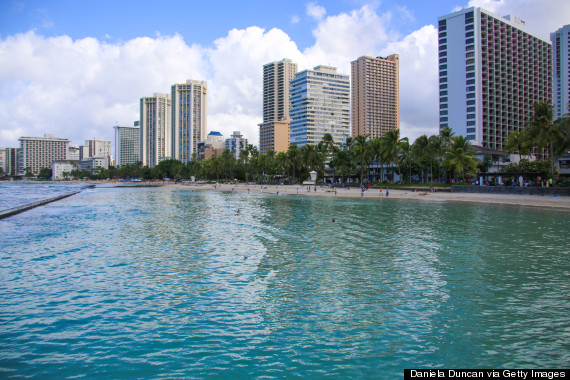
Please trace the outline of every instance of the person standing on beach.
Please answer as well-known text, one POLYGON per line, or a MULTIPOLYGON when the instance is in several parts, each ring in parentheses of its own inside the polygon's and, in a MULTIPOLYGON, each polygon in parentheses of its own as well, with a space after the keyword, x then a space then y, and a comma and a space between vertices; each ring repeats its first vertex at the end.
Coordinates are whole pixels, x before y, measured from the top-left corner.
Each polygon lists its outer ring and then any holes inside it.
POLYGON ((387 189, 386 192, 386 197, 390 196, 389 195, 389 189, 387 189))

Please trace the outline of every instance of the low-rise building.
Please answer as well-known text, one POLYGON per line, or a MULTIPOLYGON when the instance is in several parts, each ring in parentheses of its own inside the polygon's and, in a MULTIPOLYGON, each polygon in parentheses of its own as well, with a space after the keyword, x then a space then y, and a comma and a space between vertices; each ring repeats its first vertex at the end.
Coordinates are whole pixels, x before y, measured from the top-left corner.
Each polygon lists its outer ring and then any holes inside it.
POLYGON ((67 179, 73 170, 77 170, 79 167, 80 160, 56 160, 51 164, 52 176, 52 180, 62 180, 67 179))

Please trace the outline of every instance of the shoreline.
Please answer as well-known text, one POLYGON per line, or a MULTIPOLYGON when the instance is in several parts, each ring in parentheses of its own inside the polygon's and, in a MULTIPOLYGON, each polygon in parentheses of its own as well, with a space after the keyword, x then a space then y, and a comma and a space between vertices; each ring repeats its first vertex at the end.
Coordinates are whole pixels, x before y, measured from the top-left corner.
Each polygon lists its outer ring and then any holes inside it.
POLYGON ((264 194, 286 196, 295 196, 330 197, 360 199, 369 199, 387 200, 391 199, 414 200, 428 202, 463 202, 537 207, 547 209, 570 210, 570 197, 558 196, 503 194, 443 192, 415 191, 386 188, 382 188, 382 192, 378 189, 367 190, 362 198, 359 188, 337 188, 336 194, 327 187, 316 186, 316 192, 313 185, 307 192, 307 185, 263 185, 263 193, 260 192, 261 185, 231 184, 214 185, 210 184, 167 184, 163 187, 186 190, 217 191, 232 192, 232 185, 235 192, 247 193, 249 187, 251 194, 264 194), (389 189, 389 196, 386 198, 386 189, 389 189))

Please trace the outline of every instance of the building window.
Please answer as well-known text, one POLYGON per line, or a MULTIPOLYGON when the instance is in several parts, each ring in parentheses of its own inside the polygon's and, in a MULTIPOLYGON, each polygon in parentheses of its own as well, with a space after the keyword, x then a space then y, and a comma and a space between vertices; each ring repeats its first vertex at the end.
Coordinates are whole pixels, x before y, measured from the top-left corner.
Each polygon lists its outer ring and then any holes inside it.
POLYGON ((440 89, 447 89, 448 87, 448 85, 446 84, 441 84, 440 87, 440 89))
POLYGON ((475 133, 475 128, 467 128, 467 133, 475 133))
POLYGON ((472 37, 474 36, 474 32, 470 31, 472 32, 468 32, 465 34, 466 38, 468 37, 472 37))
POLYGON ((466 31, 469 31, 474 29, 474 25, 467 25, 465 28, 466 31))
POLYGON ((448 110, 441 110, 440 113, 440 115, 448 115, 448 110))
POLYGON ((448 121, 448 117, 440 117, 440 122, 446 122, 448 121))
POLYGON ((475 84, 475 80, 473 79, 468 79, 466 82, 467 85, 470 85, 475 84))
POLYGON ((466 138, 468 140, 475 140, 475 135, 467 135, 466 138))
POLYGON ((444 103, 446 104, 440 104, 440 109, 446 109, 448 108, 448 104, 444 103))
POLYGON ((475 114, 467 114, 467 119, 475 119, 475 114))
POLYGON ((475 100, 468 100, 467 103, 467 105, 475 105, 475 100))
MULTIPOLYGON (((473 126, 475 125, 475 121, 468 121, 467 124, 467 126, 473 126)), ((474 130, 473 131, 474 133, 474 130)))
POLYGON ((467 107, 467 112, 475 112, 475 107, 467 107))
POLYGON ((447 53, 448 52, 444 51, 439 53, 439 57, 446 57, 447 55, 447 53))

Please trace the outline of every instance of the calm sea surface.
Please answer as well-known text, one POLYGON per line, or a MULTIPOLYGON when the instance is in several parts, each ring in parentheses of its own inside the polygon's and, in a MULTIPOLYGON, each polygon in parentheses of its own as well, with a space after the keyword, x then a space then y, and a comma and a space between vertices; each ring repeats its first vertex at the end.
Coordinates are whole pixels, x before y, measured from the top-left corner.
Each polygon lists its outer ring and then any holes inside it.
MULTIPOLYGON (((208 192, 195 192, 161 188, 98 188, 0 221, 0 378, 290 378, 402 378, 404 368, 568 367, 570 363, 570 216, 569 212, 507 206, 386 200, 355 200, 208 192)), ((0 196, 7 200, 10 195, 3 186, 0 196)))

